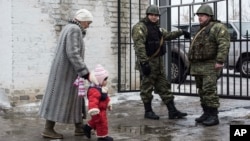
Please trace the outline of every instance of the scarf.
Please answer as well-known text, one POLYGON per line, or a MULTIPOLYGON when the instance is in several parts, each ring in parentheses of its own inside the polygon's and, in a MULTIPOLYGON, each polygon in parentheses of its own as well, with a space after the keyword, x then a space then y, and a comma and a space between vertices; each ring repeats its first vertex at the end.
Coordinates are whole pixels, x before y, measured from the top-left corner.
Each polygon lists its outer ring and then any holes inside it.
POLYGON ((84 37, 86 35, 86 31, 81 25, 79 21, 73 20, 69 20, 69 24, 70 23, 78 25, 82 32, 82 33, 84 37))
POLYGON ((86 90, 84 86, 84 79, 78 76, 74 82, 73 85, 77 87, 78 87, 78 96, 80 97, 84 97, 85 95, 86 90))

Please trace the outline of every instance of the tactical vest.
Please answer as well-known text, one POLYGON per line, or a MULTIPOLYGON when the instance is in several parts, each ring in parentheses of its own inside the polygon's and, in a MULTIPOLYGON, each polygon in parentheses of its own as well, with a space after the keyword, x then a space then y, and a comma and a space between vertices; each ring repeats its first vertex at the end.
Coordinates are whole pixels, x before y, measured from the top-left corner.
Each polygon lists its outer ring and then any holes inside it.
POLYGON ((163 45, 161 47, 160 46, 160 40, 162 36, 162 34, 159 27, 157 25, 150 23, 144 22, 147 28, 147 34, 145 48, 146 46, 146 53, 148 57, 149 55, 149 57, 153 55, 158 49, 160 47, 160 52, 155 56, 160 56, 165 54, 166 52, 166 48, 164 47, 162 47, 163 45))
MULTIPOLYGON (((190 61, 198 61, 211 60, 216 59, 217 54, 217 50, 218 48, 216 44, 216 39, 210 34, 209 34, 211 29, 215 23, 214 22, 210 22, 208 26, 199 34, 192 40, 194 40, 191 45, 188 56, 190 61)), ((199 31, 196 33, 197 34, 199 31)))

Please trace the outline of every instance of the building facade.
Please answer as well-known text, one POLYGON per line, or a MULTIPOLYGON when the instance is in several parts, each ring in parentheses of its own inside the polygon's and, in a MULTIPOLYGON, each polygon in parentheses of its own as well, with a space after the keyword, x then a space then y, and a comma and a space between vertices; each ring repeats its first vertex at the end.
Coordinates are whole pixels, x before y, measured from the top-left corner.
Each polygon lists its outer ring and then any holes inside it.
MULTIPOLYGON (((10 100, 13 106, 23 101, 37 101, 41 100, 45 90, 52 60, 53 59, 58 36, 62 28, 78 9, 85 8, 92 12, 94 19, 88 30, 85 38, 86 48, 86 56, 85 61, 90 70, 98 63, 102 64, 110 73, 110 87, 113 93, 116 91, 117 79, 117 47, 118 15, 117 0, 33 0, 0 0, 0 9, 2 22, 0 24, 0 64, 1 68, 0 79, 0 89, 10 100)), ((123 23, 121 27, 125 29, 128 28, 127 21, 129 20, 129 16, 125 13, 129 11, 129 4, 132 0, 121 0, 120 3, 122 5, 121 12, 124 13, 121 19, 123 23)), ((148 4, 148 0, 139 1, 142 6, 143 13, 148 4)), ((133 5, 136 9, 139 3, 136 1, 132 1, 133 5)), ((125 32, 127 30, 121 30, 125 32)))

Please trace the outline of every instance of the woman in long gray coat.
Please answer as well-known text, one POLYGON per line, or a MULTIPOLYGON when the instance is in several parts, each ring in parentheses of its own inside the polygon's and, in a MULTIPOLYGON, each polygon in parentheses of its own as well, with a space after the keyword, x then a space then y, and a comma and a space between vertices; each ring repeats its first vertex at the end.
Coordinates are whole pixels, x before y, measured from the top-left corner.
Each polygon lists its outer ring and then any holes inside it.
POLYGON ((84 54, 85 48, 83 39, 86 33, 86 29, 93 20, 93 16, 88 10, 84 9, 79 9, 75 14, 74 19, 69 21, 69 22, 64 28, 61 32, 58 42, 55 58, 54 58, 48 80, 46 91, 44 96, 40 107, 39 114, 41 117, 46 119, 45 127, 43 133, 42 131, 41 136, 55 139, 59 139, 63 138, 63 135, 56 132, 54 128, 56 122, 65 123, 70 123, 75 124, 75 135, 84 135, 82 127, 82 109, 83 99, 77 95, 77 88, 73 84, 78 75, 94 83, 97 82, 94 77, 89 71, 84 61, 84 54))

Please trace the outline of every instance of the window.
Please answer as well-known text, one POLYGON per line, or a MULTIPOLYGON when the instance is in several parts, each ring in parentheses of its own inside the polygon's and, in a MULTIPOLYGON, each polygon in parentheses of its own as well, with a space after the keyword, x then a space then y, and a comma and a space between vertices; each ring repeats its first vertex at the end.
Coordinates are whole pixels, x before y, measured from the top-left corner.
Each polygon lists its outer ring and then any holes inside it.
POLYGON ((237 38, 237 34, 235 30, 232 26, 231 24, 224 23, 227 28, 230 35, 230 40, 236 40, 237 38))

